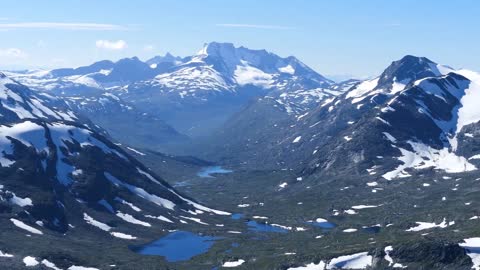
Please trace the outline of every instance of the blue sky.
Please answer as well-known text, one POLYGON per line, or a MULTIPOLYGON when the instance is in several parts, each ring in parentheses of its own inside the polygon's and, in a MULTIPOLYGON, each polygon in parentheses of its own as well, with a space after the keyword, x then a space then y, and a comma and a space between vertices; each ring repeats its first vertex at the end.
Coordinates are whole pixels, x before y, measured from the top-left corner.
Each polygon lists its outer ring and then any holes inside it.
POLYGON ((138 56, 143 59, 168 52, 182 56, 190 55, 198 51, 206 41, 230 42, 255 49, 266 49, 282 56, 294 55, 324 75, 336 75, 372 76, 382 71, 390 62, 408 54, 425 56, 439 63, 480 71, 480 17, 480 1, 474 0, 443 1, 437 0, 404 0, 398 1, 376 0, 333 0, 329 1, 317 0, 228 0, 155 0, 101 0, 18 0, 14 1, 2 1, 0 11, 0 69, 74 66, 85 65, 101 59, 118 59, 124 57, 138 56))

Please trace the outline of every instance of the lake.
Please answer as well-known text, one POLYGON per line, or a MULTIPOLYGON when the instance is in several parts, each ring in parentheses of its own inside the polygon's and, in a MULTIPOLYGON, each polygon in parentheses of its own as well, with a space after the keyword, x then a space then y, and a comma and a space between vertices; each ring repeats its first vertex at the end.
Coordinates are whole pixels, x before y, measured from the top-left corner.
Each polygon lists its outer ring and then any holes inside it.
POLYGON ((164 256, 168 262, 174 262, 188 260, 197 255, 207 252, 219 238, 210 236, 203 236, 184 231, 177 231, 171 233, 166 236, 161 238, 158 240, 143 246, 130 248, 134 251, 143 255, 151 255, 164 256))

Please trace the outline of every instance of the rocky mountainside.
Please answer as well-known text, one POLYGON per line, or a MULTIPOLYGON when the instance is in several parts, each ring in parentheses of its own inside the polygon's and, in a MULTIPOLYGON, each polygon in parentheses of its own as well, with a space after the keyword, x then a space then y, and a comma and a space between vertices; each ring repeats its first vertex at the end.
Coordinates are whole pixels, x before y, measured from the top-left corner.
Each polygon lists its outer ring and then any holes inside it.
POLYGON ((36 71, 20 73, 8 72, 7 74, 38 92, 56 96, 63 100, 71 110, 84 117, 92 119, 94 123, 108 131, 117 140, 133 145, 142 147, 147 145, 157 150, 162 149, 159 145, 182 143, 188 141, 188 137, 180 133, 157 116, 149 114, 142 110, 137 109, 135 105, 120 98, 113 89, 124 87, 134 81, 152 78, 156 74, 174 64, 166 60, 154 68, 136 58, 127 58, 117 62, 105 61, 98 62, 89 66, 72 69, 60 69, 48 71, 36 71))
POLYGON ((273 168, 284 167, 302 169, 308 174, 315 173, 339 172, 379 174, 389 178, 409 175, 403 169, 412 168, 437 168, 452 172, 473 170, 476 151, 475 136, 466 130, 474 130, 479 113, 471 103, 477 100, 476 91, 479 83, 477 74, 466 70, 454 70, 448 67, 438 65, 425 58, 407 56, 400 60, 393 62, 378 78, 356 83, 345 92, 323 100, 317 108, 299 115, 294 119, 285 117, 277 122, 273 121, 278 101, 271 99, 261 100, 233 118, 223 130, 225 137, 220 136, 213 141, 221 142, 213 152, 222 153, 219 159, 246 164, 251 163, 273 168), (245 134, 237 140, 231 139, 233 134, 245 134), (264 114, 268 115, 267 120, 261 120, 264 114), (266 113, 264 108, 269 108, 270 113, 266 113))
MULTIPOLYGON (((193 220, 201 221, 201 216, 220 215, 228 215, 228 213, 208 208, 180 194, 166 182, 105 137, 79 120, 80 118, 63 103, 55 98, 34 92, 0 73, 0 209, 2 232, 2 250, 17 255, 47 256, 43 250, 43 254, 25 254, 30 249, 32 253, 42 240, 51 241, 71 241, 80 236, 86 240, 97 237, 97 233, 104 233, 98 240, 109 243, 115 238, 125 241, 133 240, 166 228, 174 228, 193 220), (7 241, 12 237, 16 237, 17 241, 7 241)), ((51 253, 59 252, 56 247, 52 247, 51 253)))

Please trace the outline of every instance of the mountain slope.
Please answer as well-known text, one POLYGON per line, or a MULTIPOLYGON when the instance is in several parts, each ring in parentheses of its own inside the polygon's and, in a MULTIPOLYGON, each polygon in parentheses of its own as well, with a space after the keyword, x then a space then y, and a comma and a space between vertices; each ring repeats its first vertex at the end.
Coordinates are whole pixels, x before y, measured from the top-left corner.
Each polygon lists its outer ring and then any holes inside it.
MULTIPOLYGON (((389 179, 401 176, 409 176, 403 169, 414 168, 435 168, 453 172, 475 170, 476 143, 472 133, 463 136, 462 129, 474 129, 475 123, 479 120, 478 111, 475 107, 478 79, 473 72, 465 71, 458 71, 438 65, 425 58, 407 56, 402 59, 394 62, 376 79, 356 83, 346 92, 324 100, 316 109, 308 111, 294 118, 284 118, 277 123, 270 123, 260 120, 260 126, 255 127, 255 111, 260 111, 257 106, 250 106, 252 112, 240 114, 224 132, 228 135, 223 139, 214 139, 225 151, 214 157, 227 162, 236 162, 260 168, 292 168, 300 170, 304 174, 360 174, 383 175, 389 179), (230 139, 235 134, 238 139, 230 139)), ((269 113, 268 120, 278 113, 269 113)))
POLYGON ((183 143, 188 141, 188 137, 178 132, 158 117, 146 113, 118 97, 111 89, 120 87, 131 80, 138 78, 145 78, 153 70, 136 58, 120 60, 116 63, 105 61, 98 62, 87 67, 82 67, 75 69, 65 69, 53 70, 47 73, 41 72, 27 74, 9 73, 16 79, 23 83, 33 87, 41 95, 56 95, 68 105, 69 109, 80 115, 93 119, 94 123, 108 131, 116 139, 128 144, 141 147, 148 146, 158 150, 163 150, 162 145, 183 143))
MULTIPOLYGON (((356 168, 358 174, 366 172, 372 175, 378 174, 389 180, 396 177, 409 176, 405 169, 412 168, 434 168, 452 172, 460 172, 473 170, 477 168, 467 160, 470 156, 462 157, 458 151, 458 137, 463 137, 462 132, 463 127, 478 122, 478 109, 463 104, 468 100, 478 100, 475 93, 479 83, 454 72, 444 75, 436 69, 437 65, 425 58, 418 58, 414 62, 410 55, 394 63, 379 77, 377 86, 367 89, 362 87, 372 81, 359 84, 337 100, 322 106, 306 120, 301 130, 296 136, 302 136, 304 142, 299 145, 300 148, 311 147, 318 150, 308 161, 308 171, 320 173, 347 168, 356 168), (407 67, 411 77, 402 77, 407 67), (401 78, 403 85, 398 85, 395 78, 401 78), (311 138, 314 133, 318 138, 311 138)), ((453 69, 443 69, 449 71, 453 69)))
MULTIPOLYGON (((133 240, 161 231, 165 228, 174 228, 189 222, 184 220, 200 220, 202 215, 208 219, 212 215, 228 215, 228 213, 211 209, 201 205, 175 191, 171 186, 102 135, 78 121, 75 113, 66 109, 57 111, 59 107, 48 107, 52 103, 58 100, 38 94, 0 74, 0 85, 1 106, 0 111, 0 212, 1 217, 0 224, 4 232, 1 239, 23 239, 26 233, 32 237, 29 241, 2 242, 2 248, 16 255, 25 255, 44 256, 49 252, 41 243, 43 239, 49 241, 68 239, 75 242, 80 235, 87 242, 101 234, 100 241, 110 245, 114 239, 133 240), (31 247, 31 253, 27 254, 23 246, 31 247)), ((50 248, 52 254, 61 250, 61 246, 50 248)), ((73 253, 68 256, 82 256, 73 253)))

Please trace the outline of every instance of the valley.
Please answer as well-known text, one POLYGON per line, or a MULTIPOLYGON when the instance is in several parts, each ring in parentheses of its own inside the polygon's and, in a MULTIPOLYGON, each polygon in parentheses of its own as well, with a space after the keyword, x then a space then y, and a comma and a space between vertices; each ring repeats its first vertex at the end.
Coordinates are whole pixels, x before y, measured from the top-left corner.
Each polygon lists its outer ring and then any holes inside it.
POLYGON ((112 61, 101 61, 85 67, 48 70, 6 71, 0 74, 0 228, 0 266, 12 269, 219 269, 227 268, 244 269, 478 269, 480 254, 479 199, 480 111, 477 107, 480 75, 472 71, 440 65, 426 58, 408 55, 393 62, 376 78, 333 82, 292 56, 284 58, 265 50, 254 50, 227 43, 210 42, 192 56, 178 57, 168 54, 143 61, 136 57, 112 61))

